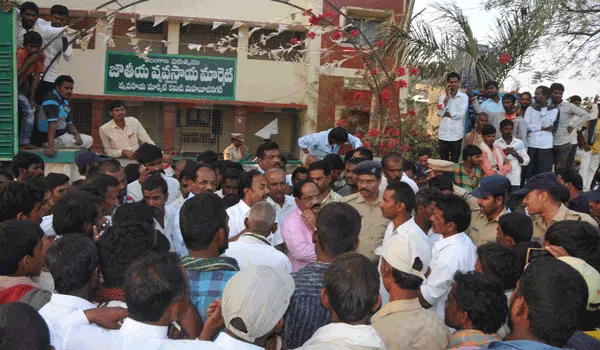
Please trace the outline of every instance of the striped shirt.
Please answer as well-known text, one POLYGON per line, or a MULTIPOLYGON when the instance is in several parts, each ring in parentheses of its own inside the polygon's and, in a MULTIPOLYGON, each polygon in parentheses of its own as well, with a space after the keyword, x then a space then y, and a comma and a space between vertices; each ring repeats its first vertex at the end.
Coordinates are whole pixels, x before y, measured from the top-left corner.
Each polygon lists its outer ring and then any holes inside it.
POLYGON ((464 346, 482 346, 489 343, 493 341, 497 341, 501 340, 497 333, 487 334, 479 330, 468 329, 466 330, 460 330, 454 333, 451 338, 449 344, 448 349, 457 348, 464 346))
POLYGON ((324 263, 316 262, 309 264, 297 272, 292 273, 296 288, 290 300, 290 304, 285 315, 283 334, 283 342, 288 349, 295 349, 300 347, 321 327, 331 323, 331 313, 321 305, 320 294, 323 287, 323 276, 330 263, 324 263))

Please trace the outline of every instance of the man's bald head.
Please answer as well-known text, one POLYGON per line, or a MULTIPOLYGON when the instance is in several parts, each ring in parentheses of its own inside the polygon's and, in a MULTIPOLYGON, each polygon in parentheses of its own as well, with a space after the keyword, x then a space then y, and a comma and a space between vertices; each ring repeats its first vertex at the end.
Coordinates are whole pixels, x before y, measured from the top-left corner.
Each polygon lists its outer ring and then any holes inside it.
POLYGON ((265 201, 257 203, 253 205, 250 211, 248 216, 247 221, 248 230, 253 233, 261 235, 266 237, 277 229, 274 226, 276 218, 276 212, 272 205, 265 201))
POLYGON ((311 164, 316 162, 320 159, 316 156, 312 154, 307 154, 304 159, 304 167, 308 168, 311 164))

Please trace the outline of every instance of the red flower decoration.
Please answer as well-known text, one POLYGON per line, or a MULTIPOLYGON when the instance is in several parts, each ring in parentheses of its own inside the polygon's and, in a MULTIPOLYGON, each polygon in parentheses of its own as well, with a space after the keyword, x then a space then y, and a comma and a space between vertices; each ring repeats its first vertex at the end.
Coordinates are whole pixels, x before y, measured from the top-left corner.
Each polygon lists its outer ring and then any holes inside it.
POLYGON ((432 137, 431 136, 428 132, 426 135, 427 140, 428 139, 432 137))
POLYGON ((407 152, 410 148, 411 147, 407 144, 403 144, 401 147, 401 151, 403 152, 407 152))
POLYGON ((499 63, 504 65, 510 62, 511 58, 510 54, 506 53, 501 54, 498 60, 499 63))
POLYGON ((438 104, 437 107, 438 110, 440 110, 444 107, 443 106, 442 104, 438 104))
POLYGON ((411 116, 415 116, 416 114, 417 113, 413 110, 409 110, 408 109, 407 114, 411 116))
POLYGON ((331 11, 328 11, 324 13, 321 16, 324 18, 330 19, 335 17, 336 16, 335 12, 331 11))
POLYGON ((342 37, 342 32, 340 30, 336 30, 332 35, 332 39, 335 40, 340 40, 342 37))
POLYGON ((372 144, 371 143, 367 141, 368 142, 364 142, 363 145, 364 147, 369 148, 370 148, 372 144))
POLYGON ((400 67, 398 68, 397 68, 393 71, 395 72, 397 76, 401 77, 406 75, 406 71, 404 67, 400 67))
POLYGON ((381 40, 376 42, 375 41, 374 46, 379 47, 380 47, 380 48, 384 46, 384 44, 383 40, 381 40))
POLYGON ((382 92, 381 91, 380 98, 382 100, 390 100, 392 97, 392 95, 390 91, 386 90, 382 92))
POLYGON ((296 38, 292 38, 290 41, 290 42, 292 45, 296 45, 298 43, 298 39, 296 38))
POLYGON ((411 135, 417 135, 417 130, 416 129, 412 129, 410 132, 411 135))
POLYGON ((419 72, 419 68, 415 67, 411 67, 409 70, 409 73, 414 76, 417 76, 419 72))
POLYGON ((392 136, 396 137, 400 136, 400 130, 397 129, 393 131, 392 136))
POLYGON ((363 100, 367 97, 363 94, 365 93, 360 92, 356 92, 353 97, 354 102, 355 101, 363 100))
POLYGON ((346 127, 348 124, 347 120, 343 119, 341 119, 337 121, 336 126, 341 127, 346 127))
POLYGON ((314 32, 310 32, 307 34, 310 39, 315 39, 316 35, 316 33, 314 32))
POLYGON ((360 139, 361 139, 363 135, 361 134, 363 133, 357 133, 356 136, 357 137, 360 139))
POLYGON ((309 18, 309 23, 312 25, 318 25, 320 21, 320 18, 314 15, 311 15, 310 20, 309 18))
POLYGON ((388 147, 388 148, 393 149, 396 145, 397 144, 393 141, 395 140, 393 140, 389 142, 388 147))
POLYGON ((379 148, 386 148, 387 144, 386 146, 386 143, 382 142, 379 144, 379 148))
POLYGON ((304 16, 311 16, 311 14, 313 10, 314 9, 310 8, 308 9, 301 14, 304 16))
POLYGON ((403 88, 407 88, 408 87, 408 83, 406 81, 401 79, 397 83, 397 85, 399 89, 403 88))
POLYGON ((377 73, 378 73, 376 69, 372 69, 371 71, 370 69, 370 74, 373 75, 377 75, 377 73))
POLYGON ((358 37, 360 35, 360 31, 358 30, 352 30, 350 33, 351 36, 354 37, 358 37))
POLYGON ((380 135, 381 133, 378 129, 372 128, 374 129, 369 130, 367 134, 367 136, 374 137, 376 137, 380 135))

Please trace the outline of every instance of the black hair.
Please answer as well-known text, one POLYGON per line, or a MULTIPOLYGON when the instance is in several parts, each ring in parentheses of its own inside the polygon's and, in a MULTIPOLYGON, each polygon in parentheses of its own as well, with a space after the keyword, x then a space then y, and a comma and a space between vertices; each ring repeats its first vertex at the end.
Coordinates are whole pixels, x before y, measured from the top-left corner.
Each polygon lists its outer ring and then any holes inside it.
MULTIPOLYGON (((493 125, 489 124, 487 124, 483 126, 482 131, 482 136, 491 135, 491 134, 495 135, 496 133, 496 129, 493 125)), ((465 148, 466 150, 466 147, 465 148)))
POLYGON ((455 72, 450 72, 446 77, 446 81, 449 82, 451 78, 457 78, 460 83, 460 81, 461 79, 459 74, 455 72))
POLYGON ((597 270, 600 271, 600 231, 590 223, 584 221, 566 220, 555 223, 548 228, 545 234, 545 240, 551 244, 562 247, 572 256, 582 259, 597 270))
POLYGON ((504 235, 511 237, 516 243, 531 241, 533 234, 533 223, 529 216, 525 214, 516 212, 512 212, 501 216, 498 221, 498 223, 504 235))
POLYGON ((348 133, 344 128, 340 127, 334 127, 329 133, 328 135, 329 139, 330 139, 335 142, 339 142, 343 143, 348 141, 348 133))
POLYGON ((406 206, 406 211, 409 215, 416 207, 416 201, 415 194, 412 188, 407 183, 399 181, 395 181, 387 185, 386 190, 393 191, 393 198, 395 203, 402 203, 406 206))
POLYGON ((100 260, 100 266, 104 280, 104 285, 109 288, 114 287, 119 287, 123 285, 125 273, 129 265, 137 259, 146 255, 154 250, 154 228, 140 222, 133 221, 111 225, 107 230, 99 239, 96 244, 100 260))
POLYGON ((42 187, 41 184, 25 182, 27 183, 21 183, 13 181, 0 185, 0 222, 12 219, 16 219, 19 213, 22 213, 30 217, 32 212, 37 204, 41 203, 44 199, 47 189, 46 187, 42 187))
POLYGON ((227 168, 223 173, 223 183, 227 180, 239 180, 239 177, 241 173, 241 171, 235 168, 227 168))
POLYGON ((4 276, 11 275, 17 272, 19 263, 25 256, 33 256, 36 245, 37 246, 44 234, 41 228, 34 222, 27 220, 20 220, 14 219, 0 223, 0 276, 4 276))
POLYGON ((359 147, 355 149, 355 155, 358 153, 366 160, 372 161, 373 159, 373 152, 369 149, 365 147, 359 147))
POLYGON ((257 154, 256 154, 259 159, 264 159, 265 153, 266 152, 272 150, 279 150, 279 146, 276 142, 270 141, 268 141, 264 140, 267 142, 264 142, 259 146, 257 150, 257 154))
POLYGON ((403 172, 406 172, 411 171, 414 173, 416 173, 416 168, 415 163, 405 158, 402 164, 402 168, 403 172))
POLYGON ((484 274, 498 279, 502 283, 504 290, 514 289, 522 273, 522 271, 517 254, 511 249, 503 246, 497 243, 487 243, 477 247, 477 255, 480 260, 482 268, 484 274))
MULTIPOLYGON (((569 202, 570 197, 570 193, 568 188, 564 185, 559 184, 558 193, 558 199, 561 203, 565 203, 569 202)), ((549 190, 547 191, 552 198, 556 200, 555 195, 554 197, 553 192, 555 191, 549 190)))
POLYGON ((327 163, 333 171, 334 170, 339 170, 343 171, 345 167, 344 161, 342 159, 339 155, 335 154, 327 154, 323 159, 323 161, 327 163))
POLYGON ((142 144, 136 152, 136 159, 138 163, 144 165, 151 162, 161 159, 162 161, 162 151, 158 146, 150 144, 142 144))
POLYGON ((194 181, 196 181, 197 177, 197 171, 200 165, 195 161, 191 160, 187 160, 185 165, 184 167, 179 174, 178 179, 180 182, 184 179, 188 179, 194 181))
POLYGON ((463 150, 462 155, 463 153, 463 160, 467 160, 469 158, 467 157, 475 156, 483 154, 482 153, 481 149, 478 146, 474 145, 467 145, 463 150))
POLYGON ((29 31, 24 34, 23 39, 23 45, 30 45, 28 44, 37 45, 42 45, 43 41, 42 37, 38 32, 34 31, 29 31))
POLYGON ((140 164, 133 163, 126 165, 125 168, 124 168, 128 184, 134 182, 139 179, 140 176, 139 165, 140 164))
POLYGON ((327 176, 331 175, 332 170, 328 163, 323 160, 319 161, 318 161, 311 164, 308 169, 309 173, 312 171, 317 170, 322 170, 325 176, 327 176))
POLYGON ((443 173, 437 176, 436 176, 429 180, 429 187, 431 187, 436 188, 442 192, 445 191, 453 191, 454 186, 453 181, 452 174, 450 173, 443 173))
MULTIPOLYGON (((392 276, 396 285, 405 290, 418 290, 424 281, 423 279, 417 276, 403 272, 392 267, 392 276)), ((423 263, 419 257, 416 257, 412 266, 412 268, 419 271, 423 269, 423 263)))
POLYGON ((69 16, 69 12, 68 8, 62 5, 53 5, 50 10, 51 15, 57 14, 58 15, 62 15, 67 17, 69 16))
POLYGON ((136 260, 127 269, 124 289, 126 302, 130 318, 139 322, 147 323, 152 322, 158 322, 171 304, 175 302, 182 301, 186 294, 188 288, 187 281, 181 268, 181 264, 178 256, 174 253, 153 253, 136 260))
POLYGON ((432 156, 432 152, 430 148, 425 147, 420 149, 419 149, 418 153, 418 157, 427 156, 431 157, 432 156))
POLYGON ((52 225, 55 232, 59 235, 64 235, 76 233, 81 234, 87 224, 93 225, 103 205, 104 200, 100 197, 89 192, 79 189, 71 189, 55 203, 52 225))
POLYGON ((185 245, 190 250, 205 250, 211 245, 219 230, 222 229, 228 234, 228 228, 226 219, 227 215, 224 204, 221 198, 213 193, 207 192, 204 192, 185 201, 180 211, 180 223, 181 231, 185 245))
POLYGON ((139 222, 149 226, 154 226, 154 212, 152 208, 143 202, 138 202, 134 203, 129 203, 123 204, 117 209, 112 218, 113 225, 116 224, 131 222, 139 222))
POLYGON ((316 220, 317 234, 319 241, 319 245, 326 254, 331 257, 335 257, 341 254, 352 251, 353 247, 358 243, 358 236, 361 229, 361 218, 357 210, 348 204, 339 202, 337 203, 331 203, 320 210, 316 220))
POLYGON ((100 260, 96 246, 92 240, 82 235, 68 235, 56 241, 48 250, 45 257, 47 265, 54 281, 55 290, 59 293, 68 295, 75 292, 89 283, 92 278, 94 273, 99 265, 100 260))
POLYGON ((308 177, 309 175, 309 174, 308 170, 304 167, 297 167, 292 173, 292 182, 295 182, 298 175, 299 174, 306 174, 308 177))
POLYGON ((197 157, 198 162, 203 164, 212 165, 217 162, 219 157, 217 153, 211 150, 207 150, 207 151, 199 153, 197 157))
POLYGON ((228 161, 223 161, 222 165, 221 166, 221 173, 225 173, 226 170, 230 169, 234 169, 240 171, 238 172, 243 172, 244 170, 242 164, 238 162, 228 161))
POLYGON ((367 159, 360 157, 353 157, 348 161, 348 165, 349 164, 357 165, 364 161, 367 161, 367 159))
POLYGON ((529 97, 531 100, 532 96, 530 92, 524 92, 519 95, 520 97, 524 95, 530 96, 529 97))
POLYGON ((511 247, 510 249, 517 254, 519 265, 522 272, 527 264, 527 257, 529 248, 542 248, 542 246, 539 242, 535 241, 523 241, 525 242, 520 242, 511 247))
POLYGON ((546 95, 544 96, 548 96, 550 95, 550 91, 548 87, 546 86, 541 85, 537 87, 536 90, 540 89, 542 94, 546 95))
POLYGON ((418 192, 416 193, 415 198, 416 204, 415 209, 420 205, 427 207, 439 199, 442 195, 441 191, 435 187, 423 187, 425 188, 420 188, 418 192))
POLYGON ((98 173, 92 176, 90 181, 89 186, 97 188, 99 192, 105 196, 108 191, 108 188, 115 187, 119 187, 119 182, 115 177, 102 173, 98 173))
POLYGON ((514 103, 516 103, 516 98, 513 94, 507 93, 502 96, 502 100, 504 101, 505 100, 509 100, 514 103))
POLYGON ((241 173, 239 177, 239 181, 238 188, 239 198, 244 198, 245 196, 244 190, 247 189, 251 189, 252 187, 253 179, 258 176, 259 176, 263 175, 257 170, 249 170, 251 171, 246 171, 241 173))
POLYGON ((585 280, 576 270, 564 262, 554 258, 543 257, 535 260, 529 264, 523 273, 516 291, 516 297, 523 297, 527 305, 528 310, 529 330, 534 336, 543 342, 555 347, 563 347, 576 330, 579 321, 579 317, 585 310, 588 298, 587 287, 585 280))
POLYGON ((14 176, 9 172, 4 170, 0 170, 0 177, 5 177, 7 181, 1 182, 0 183, 1 184, 5 182, 15 181, 14 180, 14 176))
POLYGON ((344 162, 346 163, 351 159, 352 159, 356 151, 353 149, 346 152, 346 154, 344 156, 344 162))
POLYGON ((39 8, 35 3, 31 2, 28 1, 21 4, 20 9, 21 12, 23 12, 26 10, 31 10, 35 12, 37 16, 38 14, 39 16, 39 8))
POLYGON ((19 169, 24 169, 28 170, 31 165, 37 164, 41 164, 42 169, 45 169, 45 164, 41 157, 35 154, 27 152, 19 152, 12 158, 10 170, 14 177, 18 179, 19 173, 19 169))
POLYGON ((368 316, 377 303, 379 294, 380 282, 379 274, 375 265, 371 260, 363 255, 353 252, 349 252, 340 255, 334 259, 325 272, 323 277, 325 289, 331 306, 342 323, 354 323, 359 321, 368 316))
POLYGON ((562 169, 558 171, 557 170, 557 175, 561 176, 561 177, 565 183, 571 183, 576 190, 581 191, 583 190, 583 180, 579 172, 574 169, 562 169))
POLYGON ((51 346, 49 329, 45 321, 36 309, 27 304, 19 302, 0 304, 0 348, 14 350, 48 350, 51 346))
POLYGON ((61 86, 61 88, 64 84, 65 83, 69 83, 74 84, 74 81, 72 77, 67 75, 60 75, 62 76, 58 76, 55 81, 55 86, 61 86))
POLYGON ((123 168, 117 159, 107 159, 98 166, 99 172, 102 173, 109 174, 107 173, 114 174, 118 172, 123 168))
POLYGON ((569 100, 570 103, 581 102, 582 102, 582 98, 578 95, 574 95, 570 97, 569 100))
POLYGON ((508 119, 505 119, 501 121, 499 125, 500 129, 502 129, 507 126, 509 126, 509 125, 514 127, 514 122, 508 119))
POLYGON ((563 91, 565 90, 564 85, 563 85, 559 83, 555 83, 551 84, 549 89, 550 93, 557 90, 565 92, 563 91))
POLYGON ((298 199, 302 199, 301 198, 303 194, 302 190, 304 186, 308 183, 312 183, 314 185, 318 188, 318 185, 314 182, 310 180, 303 180, 294 185, 293 192, 293 196, 298 199))
POLYGON ((78 167, 82 176, 84 175, 86 176, 86 180, 90 180, 96 176, 98 174, 100 174, 99 167, 95 165, 90 165, 86 172, 85 168, 87 167, 78 167), (81 172, 83 169, 83 173, 81 172))
POLYGON ((67 175, 60 173, 50 173, 46 176, 45 181, 51 191, 58 187, 69 183, 70 179, 67 175))
POLYGON ((112 112, 115 108, 123 107, 127 106, 126 105, 125 101, 121 100, 113 100, 115 101, 111 101, 108 105, 108 110, 112 112))
POLYGON ((390 152, 383 157, 381 161, 381 165, 384 169, 385 168, 385 164, 390 160, 397 160, 402 166, 403 159, 401 155, 399 153, 395 152, 390 152))
POLYGON ((489 88, 487 87, 493 86, 497 88, 499 88, 499 86, 498 82, 494 81, 487 81, 484 86, 485 89, 489 88))
POLYGON ((465 311, 476 329, 488 334, 496 333, 506 321, 509 313, 508 306, 508 302, 501 283, 496 279, 473 271, 464 273, 459 270, 454 276, 454 286, 452 296, 456 302, 456 308, 461 311, 465 311))
POLYGON ((162 178, 161 173, 157 172, 155 172, 150 176, 146 179, 142 185, 142 191, 152 191, 157 189, 161 189, 162 193, 167 196, 168 191, 168 187, 166 181, 162 178))
POLYGON ((457 233, 464 232, 469 227, 471 220, 471 210, 465 199, 453 194, 450 194, 441 196, 436 202, 436 208, 442 211, 445 223, 455 223, 457 233))

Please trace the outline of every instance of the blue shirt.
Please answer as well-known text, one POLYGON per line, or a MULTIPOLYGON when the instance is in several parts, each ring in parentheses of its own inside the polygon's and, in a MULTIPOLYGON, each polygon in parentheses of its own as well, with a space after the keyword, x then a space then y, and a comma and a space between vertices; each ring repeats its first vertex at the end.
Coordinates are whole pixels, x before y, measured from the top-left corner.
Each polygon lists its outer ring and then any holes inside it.
POLYGON ((70 113, 70 106, 68 100, 63 99, 55 89, 44 96, 43 101, 41 106, 43 113, 39 113, 38 118, 38 130, 43 133, 47 133, 49 124, 51 122, 56 122, 56 129, 55 138, 64 135, 67 131, 67 126, 73 122, 70 113))
POLYGON ((330 264, 315 262, 308 265, 296 272, 292 274, 295 284, 295 290, 290 300, 290 304, 284 317, 284 327, 282 335, 282 340, 287 349, 295 349, 301 347, 307 340, 311 338, 317 329, 331 323, 331 315, 328 309, 324 308, 321 303, 320 294, 324 284, 323 275, 330 264))
POLYGON ((547 344, 529 340, 515 340, 513 341, 493 341, 489 343, 481 349, 492 349, 511 350, 515 349, 522 350, 558 350, 562 348, 553 347, 547 344))
POLYGON ((503 106, 502 100, 501 97, 498 103, 494 102, 494 100, 490 98, 489 98, 480 104, 481 108, 488 112, 496 113, 500 112, 505 113, 505 110, 503 106))
MULTIPOLYGON (((321 159, 328 154, 332 153, 337 154, 341 145, 334 144, 330 146, 328 138, 329 134, 332 129, 328 130, 311 134, 301 137, 298 141, 300 148, 305 148, 309 150, 309 153, 315 155, 321 159)), ((348 142, 350 142, 354 148, 362 147, 362 143, 359 138, 352 135, 348 134, 348 142)))

